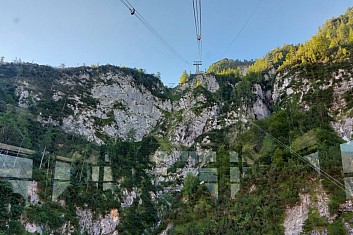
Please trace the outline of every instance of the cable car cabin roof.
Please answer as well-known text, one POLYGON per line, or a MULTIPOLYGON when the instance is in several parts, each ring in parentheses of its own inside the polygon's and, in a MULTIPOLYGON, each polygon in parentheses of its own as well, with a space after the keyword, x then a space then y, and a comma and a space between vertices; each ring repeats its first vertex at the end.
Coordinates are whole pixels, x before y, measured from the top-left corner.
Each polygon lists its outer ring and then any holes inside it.
POLYGON ((66 162, 67 162, 71 163, 77 161, 74 159, 68 158, 60 156, 55 156, 55 160, 66 162))
POLYGON ((15 156, 20 155, 27 156, 32 155, 36 152, 33 150, 29 150, 31 149, 22 148, 17 146, 7 145, 9 144, 0 143, 0 152, 1 152, 5 153, 9 155, 15 155, 15 156))

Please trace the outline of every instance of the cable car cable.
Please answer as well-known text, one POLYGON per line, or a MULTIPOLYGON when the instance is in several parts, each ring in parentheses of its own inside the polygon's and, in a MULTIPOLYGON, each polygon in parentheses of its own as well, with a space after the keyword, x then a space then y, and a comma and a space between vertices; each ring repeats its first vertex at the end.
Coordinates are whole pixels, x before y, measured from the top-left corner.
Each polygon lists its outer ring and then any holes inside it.
POLYGON ((195 28, 197 44, 200 60, 202 60, 202 31, 201 24, 202 20, 201 9, 201 0, 193 0, 192 3, 193 8, 193 12, 195 28))
POLYGON ((155 36, 158 41, 176 57, 180 60, 185 63, 190 64, 187 60, 182 57, 169 43, 155 30, 141 14, 130 4, 128 0, 120 0, 129 10, 131 15, 135 15, 140 22, 148 29, 153 36, 155 36))
POLYGON ((235 42, 239 37, 240 35, 246 27, 249 22, 255 14, 262 4, 264 0, 261 0, 259 3, 249 16, 241 28, 238 32, 235 37, 231 42, 227 49, 225 50, 223 54, 224 54, 223 56, 224 58, 226 54, 231 48, 235 42))

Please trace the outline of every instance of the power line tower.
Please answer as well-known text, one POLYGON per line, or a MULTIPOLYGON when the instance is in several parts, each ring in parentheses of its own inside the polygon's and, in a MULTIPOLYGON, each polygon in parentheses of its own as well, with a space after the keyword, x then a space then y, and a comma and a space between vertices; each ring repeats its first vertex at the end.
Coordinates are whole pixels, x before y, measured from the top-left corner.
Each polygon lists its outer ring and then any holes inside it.
POLYGON ((202 65, 202 61, 194 61, 193 65, 196 67, 196 72, 194 73, 199 74, 200 72, 200 66, 202 65))

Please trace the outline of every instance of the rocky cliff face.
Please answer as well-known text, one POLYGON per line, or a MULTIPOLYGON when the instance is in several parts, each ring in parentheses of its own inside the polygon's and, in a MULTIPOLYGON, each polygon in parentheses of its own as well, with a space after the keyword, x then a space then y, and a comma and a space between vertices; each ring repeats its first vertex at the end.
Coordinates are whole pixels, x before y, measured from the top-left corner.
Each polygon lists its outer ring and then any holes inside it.
POLYGON ((214 93, 219 90, 219 85, 214 76, 207 76, 197 75, 195 81, 181 85, 180 91, 188 90, 179 100, 173 103, 173 111, 179 113, 180 117, 180 121, 176 125, 171 131, 170 136, 170 140, 176 143, 180 143, 187 146, 191 146, 196 138, 203 133, 212 129, 217 129, 221 128, 214 123, 220 115, 220 104, 212 100, 209 100, 203 93, 196 95, 192 92, 196 87, 196 83, 199 82, 199 86, 205 87, 209 92, 214 93))
MULTIPOLYGON (((300 201, 297 205, 290 208, 288 207, 285 212, 286 216, 284 221, 285 233, 287 235, 294 235, 303 233, 303 229, 305 221, 307 220, 309 215, 309 211, 314 212, 312 211, 318 212, 319 216, 323 218, 330 224, 332 223, 334 218, 330 214, 328 205, 329 199, 328 195, 323 189, 321 183, 313 183, 312 194, 308 193, 300 193, 300 201)), ((327 234, 327 228, 323 227, 324 228, 317 229, 310 231, 310 234, 327 234)))
POLYGON ((196 138, 207 131, 218 130, 235 123, 241 115, 247 117, 266 118, 270 113, 270 91, 264 91, 260 84, 254 84, 253 91, 256 98, 252 105, 244 105, 239 110, 221 111, 225 103, 212 97, 217 95, 221 86, 213 75, 196 75, 194 80, 175 89, 174 93, 182 95, 177 100, 162 96, 165 89, 160 89, 164 86, 155 78, 155 87, 147 89, 146 84, 136 82, 136 74, 131 75, 116 68, 103 72, 98 72, 93 69, 80 70, 69 74, 66 70, 62 71, 46 81, 48 87, 40 86, 29 78, 24 77, 19 80, 16 92, 18 99, 18 106, 25 108, 34 107, 39 110, 37 114, 37 120, 44 124, 51 124, 62 127, 65 131, 76 133, 100 144, 104 143, 106 139, 115 138, 139 141, 157 128, 161 135, 176 144, 191 146, 196 138), (161 123, 169 128, 164 132, 159 128, 161 123), (168 114, 173 117, 167 119, 168 114), (195 89, 201 91, 195 93, 195 89))
POLYGON ((152 95, 145 87, 133 84, 133 78, 128 76, 110 75, 103 77, 108 81, 112 81, 112 85, 103 82, 99 82, 94 84, 90 91, 93 99, 97 100, 97 106, 93 109, 88 107, 84 109, 77 106, 73 107, 74 114, 64 118, 62 127, 66 130, 75 132, 86 136, 89 140, 93 140, 102 144, 102 140, 97 136, 99 132, 110 137, 126 140, 129 138, 139 141, 145 136, 149 134, 163 116, 162 111, 170 112, 172 107, 170 100, 164 101, 159 98, 152 95))
MULTIPOLYGON (((52 69, 50 74, 40 84, 29 75, 25 74, 17 79, 15 94, 17 106, 29 110, 42 125, 51 124, 60 127, 67 132, 71 132, 84 136, 90 141, 102 144, 111 138, 120 140, 139 141, 149 135, 155 136, 171 145, 168 154, 161 148, 153 155, 155 166, 149 174, 154 175, 154 184, 163 188, 153 196, 158 199, 165 192, 180 191, 182 187, 181 181, 190 171, 197 175, 197 170, 200 166, 190 162, 172 172, 168 172, 177 162, 181 155, 180 148, 195 147, 196 151, 203 152, 202 146, 208 145, 213 141, 210 133, 224 130, 238 123, 244 123, 249 119, 264 119, 277 109, 286 108, 289 101, 296 101, 298 105, 307 110, 316 105, 317 97, 325 99, 325 106, 332 120, 331 124, 335 131, 344 139, 350 139, 353 133, 353 107, 351 100, 353 83, 352 68, 332 68, 322 77, 309 75, 304 69, 286 70, 277 70, 273 68, 262 73, 261 79, 249 82, 247 97, 239 97, 239 101, 232 97, 243 81, 232 81, 219 79, 212 75, 196 75, 193 80, 174 89, 168 89, 157 79, 137 71, 105 66, 101 68, 88 68, 61 70, 52 69), (139 79, 142 75, 148 78, 139 79), (143 79, 149 79, 147 83, 143 79)), ((310 194, 300 194, 301 201, 296 207, 287 208, 285 224, 287 234, 297 234, 302 231, 303 223, 307 219, 310 207, 316 207, 322 217, 330 218, 327 209, 327 195, 317 194, 319 205, 310 200, 310 194)), ((93 219, 91 211, 78 209, 77 215, 80 219, 80 230, 94 234, 114 232, 119 223, 119 218, 106 215, 93 219)), ((140 188, 134 188, 130 190, 122 189, 123 200, 121 208, 131 207, 139 196, 140 188)), ((38 226, 34 224, 28 224, 29 230, 34 231, 38 226)), ((70 230, 70 225, 62 229, 70 230)))
POLYGON ((342 68, 328 69, 329 71, 323 75, 317 75, 310 78, 306 72, 300 71, 289 71, 277 73, 274 82, 272 96, 272 101, 274 104, 281 105, 286 100, 296 100, 300 105, 306 109, 308 109, 315 104, 315 99, 310 98, 310 96, 314 96, 325 101, 325 105, 332 119, 331 125, 336 132, 340 136, 346 141, 350 140, 353 133, 352 128, 353 120, 352 115, 353 111, 349 101, 352 96, 353 78, 352 69, 342 66, 342 68))
MULTIPOLYGON (((241 116, 261 119, 267 117, 271 112, 271 91, 259 84, 255 84, 252 89, 255 98, 251 104, 244 104, 238 109, 223 111, 224 101, 210 97, 207 92, 216 97, 222 89, 219 81, 212 75, 197 75, 191 82, 182 85, 172 91, 180 97, 176 99, 165 93, 169 92, 158 79, 135 70, 123 69, 112 66, 104 66, 97 68, 83 67, 79 68, 57 69, 28 64, 21 65, 22 76, 18 77, 16 73, 10 74, 3 73, 3 76, 15 77, 16 89, 15 94, 19 107, 26 108, 32 110, 42 124, 50 124, 62 127, 65 131, 76 133, 85 137, 89 140, 101 144, 109 138, 118 138, 124 140, 134 140, 138 141, 152 132, 162 123, 169 127, 168 131, 162 134, 174 143, 190 146, 196 138, 205 132, 213 130, 218 130, 237 122, 241 116), (205 90, 195 94, 195 91, 201 87, 205 90), (173 118, 167 120, 167 114, 171 114, 173 118), (33 76, 43 76, 39 79, 33 79, 33 76), (143 82, 147 78, 147 82, 143 82)), ((235 89, 236 85, 230 85, 235 89)))
POLYGON ((39 122, 53 124, 61 127, 68 132, 73 132, 84 136, 89 140, 101 144, 108 138, 118 138, 124 140, 130 139, 138 141, 151 132, 163 116, 163 112, 171 112, 172 108, 172 104, 170 100, 160 98, 165 89, 158 79, 150 76, 148 82, 153 84, 150 89, 146 88, 147 85, 137 79, 136 76, 144 76, 142 72, 132 70, 135 74, 131 74, 130 70, 126 71, 121 70, 116 67, 104 67, 105 71, 101 71, 98 69, 88 69, 86 68, 72 71, 69 69, 58 71, 52 68, 53 78, 47 77, 43 84, 39 85, 29 77, 24 76, 17 82, 16 95, 18 98, 18 106, 23 108, 34 107, 39 110, 37 113, 39 122))

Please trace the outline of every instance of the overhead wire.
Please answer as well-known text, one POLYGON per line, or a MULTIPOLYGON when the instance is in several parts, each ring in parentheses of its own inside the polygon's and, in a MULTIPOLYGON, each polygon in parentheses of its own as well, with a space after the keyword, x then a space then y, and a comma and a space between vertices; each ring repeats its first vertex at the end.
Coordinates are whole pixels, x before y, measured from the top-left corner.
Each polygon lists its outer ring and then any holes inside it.
POLYGON ((202 21, 202 15, 201 0, 192 0, 193 12, 195 28, 197 45, 199 54, 200 60, 202 60, 202 21))
POLYGON ((129 4, 122 0, 121 1, 129 10, 132 9, 129 5, 129 4))
POLYGON ((136 10, 128 0, 120 0, 129 10, 131 15, 134 15, 147 29, 167 50, 177 58, 183 62, 187 64, 190 64, 187 60, 182 57, 172 46, 168 43, 146 19, 136 10))
POLYGON ((264 0, 261 0, 259 3, 251 13, 247 19, 244 23, 243 25, 234 38, 226 49, 223 54, 223 57, 225 57, 226 53, 230 50, 234 43, 236 42, 240 35, 244 30, 248 24, 255 14, 262 4, 264 0))
MULTIPOLYGON (((339 181, 333 177, 325 171, 311 163, 310 161, 293 150, 282 142, 276 138, 270 133, 265 130, 258 125, 251 121, 249 122, 255 126, 267 135, 280 146, 290 151, 290 153, 297 157, 304 162, 324 176, 328 180, 339 188, 345 191, 345 186, 339 181)), ((177 57, 183 61, 188 63, 185 59, 178 54, 163 38, 144 18, 127 0, 120 0, 130 11, 132 15, 135 15, 155 37, 171 52, 177 57)), ((202 44, 201 15, 201 0, 193 0, 192 4, 193 8, 194 21, 197 40, 197 44, 200 58, 202 58, 202 44)), ((244 30, 250 21, 262 4, 264 0, 261 0, 259 3, 251 13, 228 47, 223 54, 226 54, 233 45, 240 35, 244 30)))

